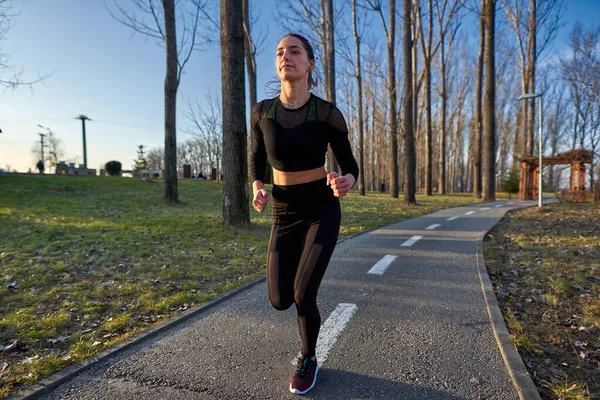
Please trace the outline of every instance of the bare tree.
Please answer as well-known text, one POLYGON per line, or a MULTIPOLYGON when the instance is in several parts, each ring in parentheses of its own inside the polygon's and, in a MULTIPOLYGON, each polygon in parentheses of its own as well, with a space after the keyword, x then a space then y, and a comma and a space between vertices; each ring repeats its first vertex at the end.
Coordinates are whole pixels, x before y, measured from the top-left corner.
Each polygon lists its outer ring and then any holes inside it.
MULTIPOLYGON (((564 8, 564 0, 529 0, 528 8, 525 1, 509 0, 499 0, 515 33, 518 47, 518 60, 521 71, 521 93, 536 93, 535 78, 537 65, 541 55, 556 36, 558 30, 561 26, 560 22, 564 8)), ((535 99, 531 98, 522 108, 520 120, 521 124, 521 129, 519 133, 521 155, 531 156, 533 152, 533 147, 534 128, 536 120, 536 114, 535 99)))
POLYGON ((483 138, 483 85, 484 62, 485 44, 485 30, 486 25, 483 13, 484 9, 484 0, 482 0, 482 6, 479 15, 479 43, 477 59, 477 74, 475 98, 474 144, 473 149, 473 197, 478 199, 482 197, 482 166, 483 138))
POLYGON ((458 0, 454 0, 449 4, 448 0, 436 2, 436 14, 439 31, 439 37, 440 59, 439 63, 440 69, 440 88, 439 93, 441 98, 439 130, 439 176, 438 193, 442 194, 446 194, 446 117, 448 97, 447 72, 449 61, 446 55, 451 56, 453 47, 454 40, 460 24, 455 21, 458 12, 462 6, 462 2, 458 0))
POLYGON ((484 199, 488 201, 495 201, 495 160, 496 154, 495 97, 496 97, 495 90, 496 79, 495 70, 495 26, 496 0, 481 0, 486 5, 482 7, 486 26, 485 29, 485 84, 483 108, 483 187, 484 199))
POLYGON ((437 50, 438 46, 433 47, 433 9, 432 0, 427 0, 427 31, 425 32, 423 27, 424 25, 422 16, 420 0, 414 0, 418 20, 417 24, 419 28, 419 36, 421 41, 424 69, 425 98, 423 99, 425 110, 425 195, 429 197, 432 193, 432 119, 431 110, 432 106, 431 93, 431 67, 432 59, 437 50))
POLYGON ((49 128, 44 145, 45 149, 44 151, 46 156, 42 158, 42 149, 40 143, 33 144, 31 152, 35 161, 43 159, 48 171, 53 167, 55 168, 59 161, 66 155, 63 141, 58 137, 57 137, 49 128))
POLYGON ((221 104, 216 94, 209 92, 206 96, 206 100, 203 106, 196 102, 195 108, 190 104, 188 104, 188 110, 186 115, 191 126, 185 130, 185 132, 201 140, 206 148, 206 153, 210 170, 215 169, 217 179, 219 179, 221 172, 222 148, 223 141, 222 112, 221 104))
POLYGON ((242 0, 221 0, 221 52, 222 74, 223 142, 223 173, 224 177, 223 198, 223 216, 225 225, 243 227, 250 225, 248 195, 247 168, 245 90, 244 67, 244 44, 243 23, 242 0))
POLYGON ((411 35, 412 15, 412 0, 404 0, 404 20, 403 25, 404 33, 403 40, 404 62, 404 122, 405 170, 405 184, 404 203, 407 205, 416 205, 416 188, 415 171, 416 165, 414 143, 413 116, 413 104, 414 98, 412 93, 413 89, 412 52, 413 43, 411 35))
POLYGON ((183 69, 189 60, 193 51, 200 49, 199 35, 198 31, 200 20, 200 15, 206 6, 202 0, 190 0, 186 2, 177 2, 182 15, 179 19, 176 15, 176 0, 130 0, 135 11, 124 10, 122 4, 115 2, 117 13, 110 12, 115 19, 129 27, 135 32, 154 39, 166 48, 166 75, 164 87, 165 123, 165 154, 164 199, 169 202, 178 203, 177 168, 176 113, 177 93, 183 69), (176 23, 179 21, 181 25, 181 38, 178 44, 176 23), (189 11, 185 6, 189 6, 189 11))
POLYGON ((382 0, 365 0, 369 7, 379 15, 387 43, 387 88, 389 96, 389 145, 388 149, 389 153, 389 162, 388 166, 390 183, 389 192, 391 197, 398 198, 399 194, 398 185, 398 142, 397 119, 397 101, 396 78, 395 41, 396 15, 395 6, 396 0, 389 0, 389 20, 387 24, 383 13, 382 0))
POLYGON ((159 170, 164 169, 164 149, 159 147, 155 147, 151 149, 146 153, 146 158, 148 162, 148 168, 150 169, 159 170))
MULTIPOLYGON (((10 64, 10 56, 2 51, 2 47, 0 45, 0 87, 16 90, 21 87, 27 87, 31 88, 33 84, 37 83, 49 77, 48 75, 43 75, 33 80, 24 80, 23 78, 24 68, 17 69, 10 64)), ((14 0, 0 0, 0 43, 7 39, 8 33, 12 25, 12 21, 16 14, 12 7, 14 0)))

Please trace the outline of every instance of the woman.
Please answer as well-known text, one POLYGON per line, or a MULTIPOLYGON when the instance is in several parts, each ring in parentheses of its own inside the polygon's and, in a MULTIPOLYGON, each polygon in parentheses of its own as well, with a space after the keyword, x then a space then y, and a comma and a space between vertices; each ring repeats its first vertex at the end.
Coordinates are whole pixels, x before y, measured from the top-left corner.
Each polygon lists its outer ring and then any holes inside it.
POLYGON ((267 268, 267 283, 270 302, 277 310, 285 310, 295 303, 302 346, 301 356, 290 386, 290 392, 304 395, 314 386, 319 368, 315 352, 321 321, 316 302, 317 292, 337 241, 341 218, 339 198, 345 196, 357 180, 358 166, 351 150, 346 123, 339 109, 332 104, 310 93, 310 89, 317 84, 312 78, 315 62, 313 49, 305 38, 296 34, 289 34, 279 41, 276 52, 276 70, 281 83, 281 92, 278 97, 261 101, 253 108, 251 120, 252 132, 252 147, 250 161, 251 178, 254 196, 253 207, 262 213, 270 199, 263 185, 267 156, 273 168, 273 222, 270 239, 267 268), (342 174, 325 171, 324 164, 328 143, 341 166, 342 174))

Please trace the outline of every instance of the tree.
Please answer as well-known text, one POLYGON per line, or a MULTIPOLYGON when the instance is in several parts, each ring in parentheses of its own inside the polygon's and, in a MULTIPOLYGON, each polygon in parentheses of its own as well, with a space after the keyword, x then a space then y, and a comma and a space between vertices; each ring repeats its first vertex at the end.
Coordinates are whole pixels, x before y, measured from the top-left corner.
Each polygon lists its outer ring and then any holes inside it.
POLYGON ((55 167, 65 155, 65 150, 63 141, 54 134, 49 128, 44 143, 44 156, 42 156, 42 148, 40 143, 36 142, 30 150, 34 160, 44 160, 46 170, 50 170, 50 168, 55 167))
POLYGON ((477 74, 475 98, 475 110, 474 133, 475 134, 473 152, 473 197, 478 199, 482 197, 482 154, 483 148, 482 144, 483 132, 483 82, 484 64, 485 42, 485 29, 486 25, 483 13, 485 5, 485 0, 482 0, 481 9, 479 13, 479 43, 477 59, 477 74))
POLYGON ((509 199, 511 199, 513 193, 517 193, 519 190, 519 172, 516 167, 512 167, 509 171, 507 175, 502 181, 501 185, 504 192, 509 193, 509 199))
POLYGON ((137 149, 137 153, 138 157, 134 160, 134 164, 133 168, 135 172, 139 173, 142 169, 147 169, 148 167, 148 162, 145 156, 145 146, 143 145, 138 145, 137 149))
POLYGON ((365 196, 365 166, 364 159, 365 155, 364 148, 364 129, 363 106, 363 92, 361 60, 361 52, 360 48, 361 42, 361 36, 359 33, 357 23, 357 0, 352 0, 352 18, 353 34, 355 42, 355 51, 356 65, 355 74, 357 83, 358 109, 359 144, 359 170, 360 168, 359 189, 360 195, 365 196))
POLYGON ((413 82, 412 59, 412 51, 413 43, 411 35, 412 15, 411 0, 404 0, 404 20, 403 24, 404 32, 403 40, 404 62, 404 134, 405 140, 404 144, 405 148, 405 184, 404 203, 407 205, 416 205, 416 179, 415 175, 416 161, 414 142, 413 115, 413 82))
POLYGON ((481 7, 484 11, 485 29, 485 83, 483 109, 483 163, 482 167, 483 175, 483 185, 484 199, 488 201, 495 201, 495 167, 496 145, 495 137, 496 133, 495 118, 496 107, 495 106, 495 86, 496 82, 495 69, 495 22, 496 0, 481 0, 486 5, 481 7))
MULTIPOLYGON (((396 16, 395 6, 396 0, 390 0, 389 5, 389 26, 385 20, 381 0, 366 0, 371 9, 379 15, 387 42, 387 66, 388 70, 387 79, 387 88, 389 96, 389 145, 388 152, 389 162, 388 166, 390 183, 389 192, 391 197, 395 198, 399 198, 398 181, 398 143, 397 120, 397 102, 395 54, 395 30, 396 26, 395 22, 396 16)), ((405 54, 405 64, 407 59, 405 54)))
POLYGON ((146 155, 146 158, 148 162, 148 169, 155 169, 159 170, 164 168, 164 148, 156 147, 149 150, 146 155))
POLYGON ((199 49, 198 30, 201 12, 206 15, 204 0, 192 0, 177 2, 177 4, 184 15, 180 20, 182 26, 180 43, 177 42, 176 13, 176 0, 129 0, 137 12, 125 10, 121 4, 115 2, 115 6, 121 16, 117 17, 111 12, 113 17, 136 32, 154 39, 166 48, 166 74, 164 86, 165 125, 164 188, 164 199, 169 202, 174 203, 178 202, 177 168, 176 113, 177 93, 183 69, 189 60, 193 51, 199 49), (186 5, 190 6, 189 14, 186 13, 186 5), (191 28, 188 23, 191 19, 191 28))
MULTIPOLYGON (((506 0, 500 0, 502 6, 515 33, 518 47, 518 61, 521 73, 521 94, 530 93, 536 93, 535 79, 537 66, 540 56, 557 34, 564 8, 564 0, 529 0, 529 8, 526 1, 506 0)), ((533 156, 534 128, 536 121, 535 112, 536 114, 535 98, 525 102, 521 112, 519 138, 520 155, 533 156)))
POLYGON ((208 161, 210 169, 216 169, 217 173, 217 179, 221 174, 222 148, 223 140, 222 111, 222 107, 217 94, 212 94, 210 91, 206 96, 206 101, 204 105, 197 103, 195 109, 190 103, 188 106, 187 118, 191 124, 190 128, 186 129, 186 133, 202 140, 206 146, 208 161))
POLYGON ((450 58, 453 48, 454 40, 460 24, 454 22, 456 15, 462 6, 462 3, 458 0, 453 0, 448 8, 448 0, 442 2, 436 2, 436 13, 439 30, 440 39, 439 43, 440 49, 440 75, 441 81, 439 93, 441 98, 439 132, 439 176, 438 193, 442 194, 446 194, 446 138, 447 134, 446 130, 447 126, 446 122, 446 118, 448 98, 448 89, 447 80, 449 60, 446 57, 446 53, 450 58), (446 51, 446 43, 448 46, 448 54, 446 51))
MULTIPOLYGON (((47 78, 47 75, 41 76, 34 80, 23 80, 22 76, 24 71, 23 68, 17 70, 9 63, 10 56, 2 51, 2 47, 0 47, 0 87, 12 89, 16 90, 20 87, 26 86, 31 88, 33 84, 41 81, 47 78)), ((11 27, 12 21, 16 14, 12 10, 12 6, 13 0, 0 0, 0 43, 5 40, 11 27)))
POLYGON ((223 136, 223 173, 224 177, 223 196, 223 217, 226 225, 243 227, 250 225, 247 174, 246 123, 245 98, 244 59, 244 44, 243 23, 242 0, 221 0, 221 52, 222 74, 223 136))

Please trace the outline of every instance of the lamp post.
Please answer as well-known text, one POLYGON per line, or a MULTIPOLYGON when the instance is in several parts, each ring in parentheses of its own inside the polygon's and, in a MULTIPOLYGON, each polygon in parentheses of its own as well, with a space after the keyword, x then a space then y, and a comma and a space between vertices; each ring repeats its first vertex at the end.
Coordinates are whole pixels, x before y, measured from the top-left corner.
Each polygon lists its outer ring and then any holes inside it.
POLYGON ((542 195, 543 189, 542 159, 542 125, 543 121, 542 112, 542 94, 532 93, 534 94, 523 94, 518 98, 521 100, 530 99, 540 97, 539 106, 539 172, 538 195, 538 207, 542 207, 543 205, 542 195))

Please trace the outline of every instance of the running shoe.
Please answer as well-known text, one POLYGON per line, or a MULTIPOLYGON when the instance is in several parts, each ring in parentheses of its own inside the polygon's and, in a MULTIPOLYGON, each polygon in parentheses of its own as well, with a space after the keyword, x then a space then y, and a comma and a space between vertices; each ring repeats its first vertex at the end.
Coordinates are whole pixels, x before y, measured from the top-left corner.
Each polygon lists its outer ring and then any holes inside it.
POLYGON ((292 378, 289 389, 293 394, 304 395, 313 388, 316 382, 317 375, 319 368, 318 362, 308 357, 301 356, 298 361, 295 374, 292 378))

